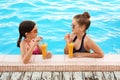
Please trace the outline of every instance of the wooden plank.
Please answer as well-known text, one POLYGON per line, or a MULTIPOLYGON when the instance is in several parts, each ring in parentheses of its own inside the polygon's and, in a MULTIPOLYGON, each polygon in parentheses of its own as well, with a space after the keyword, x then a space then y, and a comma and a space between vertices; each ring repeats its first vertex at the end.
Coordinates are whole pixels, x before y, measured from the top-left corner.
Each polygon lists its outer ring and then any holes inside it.
POLYGON ((103 72, 105 79, 106 80, 115 80, 115 78, 113 72, 103 72))
POLYGON ((120 80, 120 71, 115 71, 114 74, 116 80, 120 80))
POLYGON ((83 80, 94 80, 94 77, 92 72, 83 72, 83 76, 84 76, 83 80))
POLYGON ((120 80, 120 72, 52 72, 54 73, 50 72, 24 72, 26 73, 22 72, 3 72, 3 73, 1 72, 0 80, 120 80))
POLYGON ((105 80, 105 79, 102 72, 93 72, 94 78, 96 80, 105 80))
POLYGON ((24 75, 24 72, 13 72, 10 80, 22 80, 24 75))
POLYGON ((62 72, 53 72, 52 75, 52 80, 62 80, 62 72))
POLYGON ((0 80, 10 80, 12 73, 13 72, 3 72, 0 78, 0 80))
POLYGON ((41 80, 42 76, 42 72, 33 72, 31 79, 32 80, 41 80))
POLYGON ((52 80, 52 72, 43 72, 42 77, 41 79, 44 80, 52 80))
POLYGON ((83 77, 82 72, 73 72, 73 80, 83 80, 83 77))
POLYGON ((73 76, 72 72, 63 72, 63 80, 73 80, 73 77, 72 74, 73 76))
POLYGON ((24 76, 22 80, 31 80, 32 72, 26 72, 25 71, 24 76))

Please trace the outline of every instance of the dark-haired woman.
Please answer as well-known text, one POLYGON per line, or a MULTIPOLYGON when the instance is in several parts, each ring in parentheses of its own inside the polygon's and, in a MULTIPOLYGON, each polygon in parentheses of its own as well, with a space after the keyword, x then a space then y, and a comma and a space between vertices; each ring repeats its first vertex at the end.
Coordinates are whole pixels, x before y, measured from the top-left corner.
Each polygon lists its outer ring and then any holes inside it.
POLYGON ((68 54, 68 50, 67 45, 68 43, 73 42, 74 44, 73 50, 74 56, 75 57, 85 57, 98 58, 102 58, 104 55, 103 51, 102 51, 96 43, 86 34, 86 30, 89 28, 90 24, 90 16, 88 12, 84 12, 83 14, 79 14, 74 16, 72 22, 72 34, 69 34, 65 35, 66 45, 64 51, 65 54, 68 54), (93 50, 92 51, 92 52, 89 51, 93 50))
MULTIPOLYGON (((42 39, 42 37, 41 36, 37 36, 37 32, 38 34, 36 23, 32 21, 26 20, 27 21, 22 21, 19 26, 19 36, 17 44, 18 47, 20 47, 22 58, 23 63, 25 63, 25 64, 29 62, 31 58, 32 55, 35 54, 33 55, 38 55, 42 54, 40 44, 39 46, 39 41, 43 40, 42 39)), ((49 52, 47 52, 47 57, 45 58, 51 58, 52 54, 49 52)))

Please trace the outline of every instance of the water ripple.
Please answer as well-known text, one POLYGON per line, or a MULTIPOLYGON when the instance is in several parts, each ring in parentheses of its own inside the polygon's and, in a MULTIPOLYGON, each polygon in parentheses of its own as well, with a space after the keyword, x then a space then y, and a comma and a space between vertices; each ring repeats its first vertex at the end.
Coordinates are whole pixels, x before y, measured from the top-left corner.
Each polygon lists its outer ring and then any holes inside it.
POLYGON ((64 39, 64 35, 67 33, 71 32, 71 24, 73 16, 77 14, 84 13, 82 12, 87 11, 90 13, 91 17, 91 24, 90 28, 87 32, 98 45, 103 49, 105 53, 119 53, 120 43, 116 43, 119 41, 120 41, 120 9, 120 0, 116 0, 112 1, 108 0, 92 0, 88 1, 82 0, 81 1, 77 0, 66 0, 62 1, 50 0, 49 1, 45 0, 0 0, 0 45, 0 53, 4 53, 9 54, 12 52, 13 54, 16 53, 20 53, 19 50, 20 49, 16 47, 16 42, 19 34, 18 33, 18 29, 19 23, 23 20, 32 20, 36 22, 38 26, 39 35, 43 36, 45 39, 49 44, 48 50, 50 50, 54 53, 63 53, 63 49, 65 45, 64 39), (112 44, 108 44, 111 43, 112 41, 112 44), (52 46, 57 46, 55 47, 52 46))

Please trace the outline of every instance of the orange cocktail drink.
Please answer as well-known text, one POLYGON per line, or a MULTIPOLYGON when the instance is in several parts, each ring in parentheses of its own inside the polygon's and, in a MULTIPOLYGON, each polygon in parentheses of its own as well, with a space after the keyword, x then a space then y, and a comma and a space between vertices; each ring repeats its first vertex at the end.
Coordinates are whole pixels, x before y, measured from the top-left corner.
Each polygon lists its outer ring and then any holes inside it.
POLYGON ((73 45, 75 44, 71 43, 68 43, 68 54, 69 58, 73 58, 73 45))
POLYGON ((47 54, 47 43, 46 45, 45 43, 41 45, 42 52, 42 56, 44 60, 45 59, 47 54))

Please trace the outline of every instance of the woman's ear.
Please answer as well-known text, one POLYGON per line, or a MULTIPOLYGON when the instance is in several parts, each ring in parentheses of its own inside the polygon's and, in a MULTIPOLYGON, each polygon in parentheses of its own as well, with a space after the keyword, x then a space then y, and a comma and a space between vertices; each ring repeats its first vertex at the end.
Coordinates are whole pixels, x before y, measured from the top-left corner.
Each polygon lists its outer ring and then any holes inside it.
POLYGON ((84 25, 79 28, 84 31, 85 29, 85 25, 84 25))
POLYGON ((83 30, 83 26, 81 26, 80 28, 81 32, 83 30))
POLYGON ((26 32, 25 35, 26 36, 29 34, 26 32))

